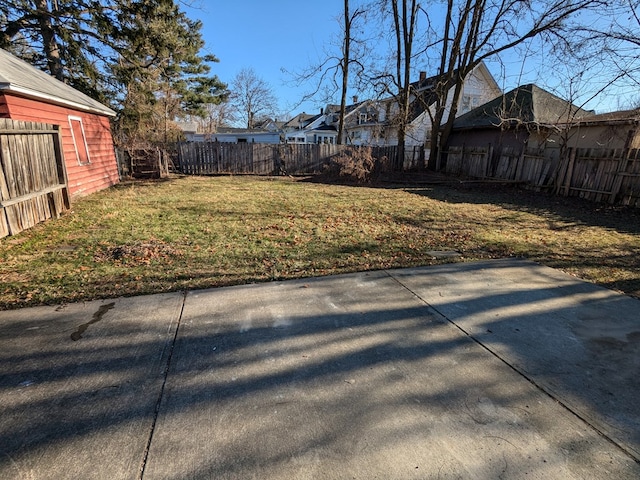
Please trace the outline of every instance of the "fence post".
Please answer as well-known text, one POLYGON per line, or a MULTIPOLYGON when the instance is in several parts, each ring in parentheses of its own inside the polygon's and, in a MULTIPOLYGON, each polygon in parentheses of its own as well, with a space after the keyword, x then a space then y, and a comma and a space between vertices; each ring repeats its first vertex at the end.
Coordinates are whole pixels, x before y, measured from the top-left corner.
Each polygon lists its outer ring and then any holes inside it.
POLYGON ((577 153, 577 148, 569 148, 569 163, 567 168, 567 172, 565 178, 564 190, 563 194, 565 197, 569 195, 571 184, 573 173, 575 161, 577 153))
POLYGON ((616 172, 612 187, 612 190, 609 197, 609 204, 614 204, 617 196, 619 192, 622 185, 622 174, 626 172, 629 161, 629 157, 631 152, 630 149, 625 149, 624 153, 622 157, 619 162, 616 172))

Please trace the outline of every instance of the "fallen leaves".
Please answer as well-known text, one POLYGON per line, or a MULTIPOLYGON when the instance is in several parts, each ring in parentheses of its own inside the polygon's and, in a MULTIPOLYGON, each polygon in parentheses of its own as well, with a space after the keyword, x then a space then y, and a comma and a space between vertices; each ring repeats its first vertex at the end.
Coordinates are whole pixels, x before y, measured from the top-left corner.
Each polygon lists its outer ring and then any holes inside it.
POLYGON ((155 240, 156 241, 127 245, 108 246, 100 245, 93 257, 94 261, 99 263, 104 262, 112 262, 117 264, 130 265, 148 265, 154 262, 170 262, 173 258, 182 256, 182 252, 171 245, 155 240))

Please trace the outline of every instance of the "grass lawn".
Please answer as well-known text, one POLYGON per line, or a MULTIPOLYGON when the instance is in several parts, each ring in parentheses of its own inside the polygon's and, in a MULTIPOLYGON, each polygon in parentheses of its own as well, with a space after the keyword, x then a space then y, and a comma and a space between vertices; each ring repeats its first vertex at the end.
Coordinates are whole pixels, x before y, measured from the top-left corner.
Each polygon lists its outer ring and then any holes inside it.
POLYGON ((76 201, 70 213, 13 237, 0 238, 0 309, 30 305, 62 303, 90 299, 172 291, 356 271, 513 256, 528 258, 596 283, 640 297, 640 212, 632 209, 615 209, 582 201, 493 186, 437 186, 381 188, 349 187, 283 179, 247 177, 174 177, 169 180, 127 183, 76 201), (433 251, 458 251, 459 258, 434 258, 433 251))

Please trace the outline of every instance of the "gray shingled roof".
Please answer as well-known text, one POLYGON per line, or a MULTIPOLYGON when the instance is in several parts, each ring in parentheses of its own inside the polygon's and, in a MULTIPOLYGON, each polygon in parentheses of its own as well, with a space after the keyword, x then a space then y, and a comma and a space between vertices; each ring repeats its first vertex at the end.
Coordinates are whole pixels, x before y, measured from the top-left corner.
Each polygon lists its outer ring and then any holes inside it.
POLYGON ((632 110, 624 110, 598 114, 583 119, 580 123, 589 125, 592 124, 632 124, 640 122, 640 109, 634 109, 632 110))
POLYGON ((578 121, 594 115, 593 113, 582 109, 532 84, 520 86, 505 94, 461 116, 454 121, 453 129, 462 129, 496 127, 506 123, 512 126, 522 124, 553 125, 570 121, 578 121))
POLYGON ((94 100, 86 95, 60 81, 0 48, 0 91, 7 91, 55 104, 67 106, 79 110, 87 111, 109 116, 115 116, 115 112, 111 109, 94 100))

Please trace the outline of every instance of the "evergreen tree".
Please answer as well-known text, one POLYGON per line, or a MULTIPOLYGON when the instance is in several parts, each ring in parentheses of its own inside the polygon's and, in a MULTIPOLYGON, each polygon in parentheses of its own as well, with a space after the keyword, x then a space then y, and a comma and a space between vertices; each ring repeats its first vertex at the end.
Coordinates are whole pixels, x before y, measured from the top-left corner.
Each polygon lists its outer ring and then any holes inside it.
POLYGON ((120 86, 123 93, 117 100, 121 103, 118 132, 123 139, 140 138, 141 131, 155 132, 150 140, 169 140, 172 120, 187 115, 204 115, 205 104, 219 104, 226 96, 226 86, 215 76, 209 76, 210 69, 208 62, 217 62, 215 56, 198 54, 204 45, 200 32, 202 26, 201 22, 191 20, 170 0, 120 0, 121 6, 117 15, 113 35, 117 59, 112 64, 110 69, 116 84, 120 86))
POLYGON ((105 8, 99 1, 84 1, 13 0, 0 4, 0 47, 17 55, 49 73, 56 78, 70 85, 100 101, 106 101, 107 97, 104 87, 102 73, 105 63, 103 43, 108 34, 99 27, 104 23, 100 18, 105 8))
POLYGON ((218 61, 213 56, 199 54, 204 45, 201 34, 202 22, 190 20, 172 0, 14 0, 0 4, 0 46, 23 58, 77 89, 100 101, 111 104, 119 113, 116 129, 122 142, 134 138, 151 140, 168 139, 167 131, 172 120, 183 115, 201 113, 204 105, 219 103, 226 94, 226 86, 215 76, 211 76, 209 62, 218 61))

